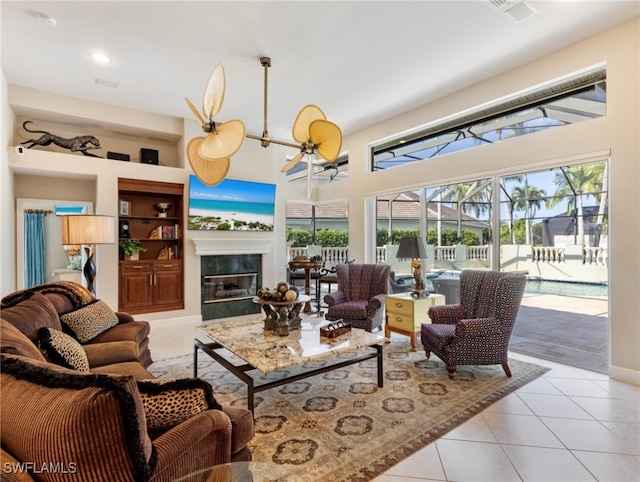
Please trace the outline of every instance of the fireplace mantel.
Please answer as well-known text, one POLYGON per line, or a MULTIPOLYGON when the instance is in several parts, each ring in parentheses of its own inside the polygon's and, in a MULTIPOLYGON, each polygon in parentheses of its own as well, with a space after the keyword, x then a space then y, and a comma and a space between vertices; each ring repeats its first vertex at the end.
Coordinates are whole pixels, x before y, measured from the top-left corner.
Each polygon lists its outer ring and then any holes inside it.
POLYGON ((200 256, 231 255, 250 254, 266 254, 271 253, 273 241, 268 239, 221 239, 199 238, 192 238, 195 245, 195 255, 200 256))

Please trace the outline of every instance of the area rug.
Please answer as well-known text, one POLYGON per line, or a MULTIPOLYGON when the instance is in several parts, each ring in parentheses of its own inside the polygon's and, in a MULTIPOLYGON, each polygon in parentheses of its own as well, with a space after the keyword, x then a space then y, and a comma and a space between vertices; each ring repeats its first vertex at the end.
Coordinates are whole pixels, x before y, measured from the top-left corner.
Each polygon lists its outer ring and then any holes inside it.
MULTIPOLYGON (((371 360, 278 387, 255 394, 255 436, 250 444, 254 460, 284 466, 301 482, 369 481, 472 417, 493 403, 545 373, 549 369, 516 360, 509 360, 513 378, 507 378, 500 366, 459 367, 454 380, 449 379, 443 363, 436 357, 426 361, 424 351, 411 352, 408 338, 393 334, 390 343, 384 347, 384 388, 377 387, 376 361, 371 360)), ((202 352, 198 355, 198 375, 212 384, 216 398, 220 403, 246 407, 246 389, 244 384, 202 352)), ((159 378, 191 377, 193 372, 193 355, 186 355, 156 362, 148 369, 159 378)), ((250 373, 259 384, 280 375, 273 373, 266 375, 256 371, 250 373)), ((316 368, 332 361, 328 359, 306 364, 306 368, 316 368)), ((293 370, 284 370, 288 376, 293 370)))

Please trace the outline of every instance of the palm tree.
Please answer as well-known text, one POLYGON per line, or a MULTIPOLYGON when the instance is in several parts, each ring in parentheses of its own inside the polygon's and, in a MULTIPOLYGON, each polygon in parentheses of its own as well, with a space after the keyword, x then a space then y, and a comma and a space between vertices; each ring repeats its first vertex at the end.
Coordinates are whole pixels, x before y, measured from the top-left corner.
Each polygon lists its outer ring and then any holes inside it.
POLYGON ((514 208, 525 212, 525 234, 526 238, 525 243, 529 245, 532 244, 532 239, 531 224, 530 220, 534 218, 537 210, 540 209, 542 202, 546 195, 545 190, 537 188, 536 186, 528 186, 527 176, 525 176, 525 182, 523 187, 516 187, 512 190, 511 197, 513 200, 514 208))
POLYGON ((457 235, 459 239, 461 235, 461 213, 471 215, 477 218, 490 209, 491 195, 490 180, 483 179, 465 183, 460 183, 449 186, 442 194, 442 199, 451 203, 456 203, 458 214, 458 224, 457 235))
POLYGON ((553 207, 560 203, 563 199, 568 198, 567 213, 569 215, 575 208, 575 215, 577 218, 577 236, 576 243, 584 245, 584 230, 583 197, 593 196, 598 199, 602 190, 604 163, 573 166, 566 168, 561 168, 555 173, 554 182, 556 186, 556 192, 549 202, 549 207, 553 207))

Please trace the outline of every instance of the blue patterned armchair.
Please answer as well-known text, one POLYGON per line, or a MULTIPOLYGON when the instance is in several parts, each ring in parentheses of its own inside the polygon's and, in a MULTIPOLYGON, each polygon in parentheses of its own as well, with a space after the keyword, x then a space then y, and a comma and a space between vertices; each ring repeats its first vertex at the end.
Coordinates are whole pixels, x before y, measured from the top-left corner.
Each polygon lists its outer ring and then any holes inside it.
POLYGON ((336 265, 337 290, 324 296, 324 301, 329 306, 324 319, 331 321, 342 319, 346 322, 351 323, 352 327, 364 329, 370 332, 375 328, 381 328, 385 313, 384 304, 387 291, 391 266, 383 264, 360 264, 350 263, 336 265))
POLYGON ((464 270, 460 278, 460 303, 430 307, 428 313, 432 324, 423 323, 421 327, 421 340, 428 359, 432 352, 444 362, 449 373, 449 378, 453 378, 458 365, 484 365, 501 364, 507 376, 512 377, 508 364, 508 347, 510 338, 517 316, 527 278, 522 274, 490 271, 464 270))

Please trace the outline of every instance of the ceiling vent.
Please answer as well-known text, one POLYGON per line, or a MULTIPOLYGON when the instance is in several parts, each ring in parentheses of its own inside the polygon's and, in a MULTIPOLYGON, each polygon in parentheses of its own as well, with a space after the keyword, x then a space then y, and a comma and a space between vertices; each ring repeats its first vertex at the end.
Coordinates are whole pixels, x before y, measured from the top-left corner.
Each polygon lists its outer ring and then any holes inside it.
POLYGON ((514 20, 519 22, 532 15, 537 12, 524 0, 488 0, 489 5, 496 11, 507 14, 514 20))

